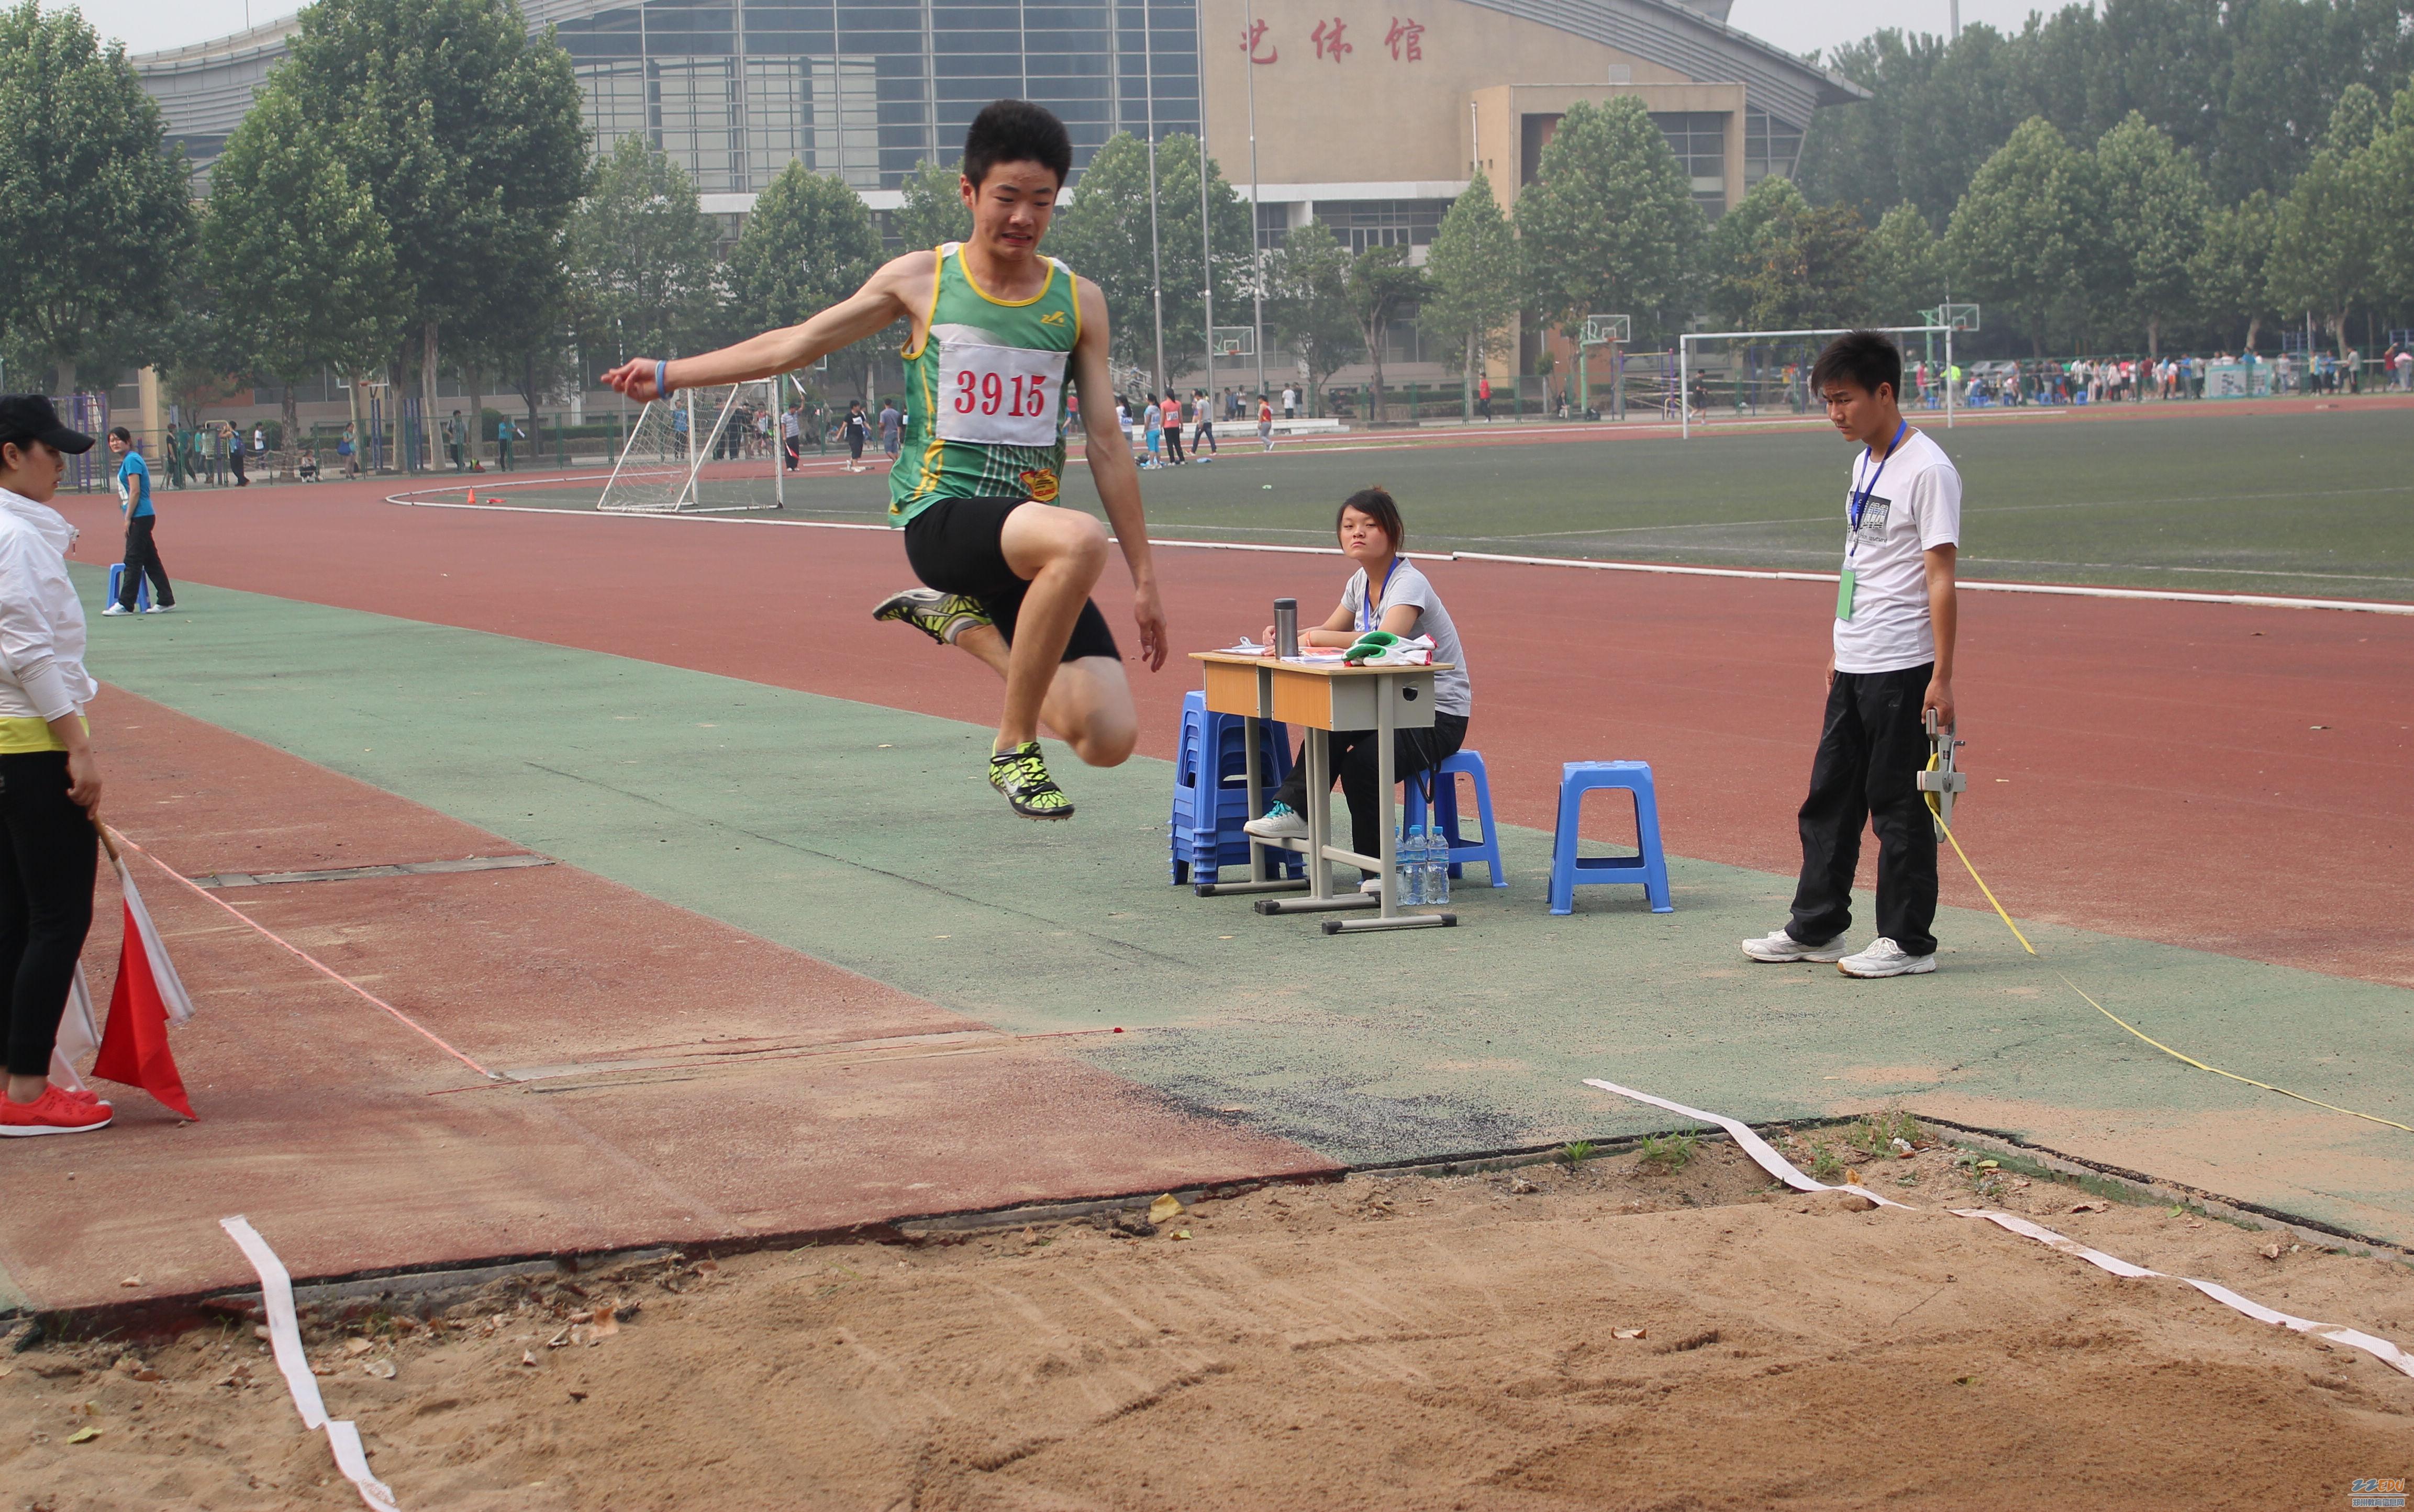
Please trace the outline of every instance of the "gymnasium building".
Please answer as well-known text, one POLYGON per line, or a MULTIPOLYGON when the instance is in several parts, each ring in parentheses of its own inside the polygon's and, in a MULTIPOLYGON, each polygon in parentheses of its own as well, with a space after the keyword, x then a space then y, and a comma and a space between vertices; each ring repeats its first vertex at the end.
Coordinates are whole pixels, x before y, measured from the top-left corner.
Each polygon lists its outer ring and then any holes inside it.
MULTIPOLYGON (((1226 177, 1255 202, 1260 243, 1277 246, 1291 228, 1319 217, 1355 246, 1405 244, 1417 258, 1479 162, 1505 204, 1528 182, 1557 121, 1573 101, 1640 96, 1669 140, 1706 211, 1721 214, 1766 174, 1792 174, 1814 108, 1860 97, 1857 87, 1726 24, 1728 0, 1323 0, 1314 7, 1266 0, 1151 0, 1145 4, 975 0, 524 0, 530 25, 552 26, 574 60, 594 150, 639 133, 679 161, 732 232, 761 189, 795 159, 854 185, 876 213, 896 205, 901 180, 926 157, 952 158, 971 116, 991 98, 1016 94, 1048 105, 1070 125, 1080 166, 1116 132, 1159 137, 1201 129, 1226 177)), ((131 61, 192 160, 206 170, 288 44, 290 17, 216 41, 139 56, 131 61)), ((1413 324, 1404 321, 1393 359, 1403 382, 1425 369, 1413 324)))

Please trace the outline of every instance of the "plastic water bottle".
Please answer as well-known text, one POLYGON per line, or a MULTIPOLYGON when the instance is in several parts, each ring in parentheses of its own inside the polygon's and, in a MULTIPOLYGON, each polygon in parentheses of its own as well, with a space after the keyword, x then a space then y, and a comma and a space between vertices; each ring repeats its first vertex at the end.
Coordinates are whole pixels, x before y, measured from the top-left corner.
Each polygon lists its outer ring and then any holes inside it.
POLYGON ((1403 907, 1419 905, 1423 900, 1423 826, 1409 825, 1395 845, 1394 904, 1403 907))
POLYGON ((1448 839, 1438 825, 1427 830, 1424 857, 1425 861, 1422 900, 1426 906, 1446 906, 1450 903, 1448 839))

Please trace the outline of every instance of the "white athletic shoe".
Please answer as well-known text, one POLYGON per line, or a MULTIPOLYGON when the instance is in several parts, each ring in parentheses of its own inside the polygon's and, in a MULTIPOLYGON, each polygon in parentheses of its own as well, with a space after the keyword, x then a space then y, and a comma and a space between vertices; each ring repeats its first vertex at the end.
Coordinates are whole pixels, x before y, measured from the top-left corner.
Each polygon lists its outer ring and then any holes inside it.
POLYGON ((122 615, 130 612, 116 601, 112 601, 100 612, 104 616, 122 615))
POLYGON ((155 604, 142 612, 147 615, 164 614, 172 610, 173 604, 155 604))
POLYGON ((1304 815, 1289 810, 1277 814, 1270 814, 1245 823, 1244 828, 1246 833, 1261 839, 1305 838, 1309 833, 1308 824, 1304 815))
POLYGON ((1843 957, 1838 963, 1840 973, 1858 978, 1878 978, 1933 972, 1936 969, 1934 955, 1913 956, 1903 950, 1890 938, 1879 937, 1864 952, 1843 957))
POLYGON ((1793 939, 1783 928, 1764 937, 1740 941, 1741 949, 1751 959, 1767 963, 1808 962, 1831 963, 1840 961, 1846 954, 1846 948, 1837 940, 1817 945, 1805 944, 1793 939))
POLYGON ((1363 880, 1359 889, 1362 895, 1379 897, 1382 891, 1382 879, 1378 877, 1369 877, 1363 880))

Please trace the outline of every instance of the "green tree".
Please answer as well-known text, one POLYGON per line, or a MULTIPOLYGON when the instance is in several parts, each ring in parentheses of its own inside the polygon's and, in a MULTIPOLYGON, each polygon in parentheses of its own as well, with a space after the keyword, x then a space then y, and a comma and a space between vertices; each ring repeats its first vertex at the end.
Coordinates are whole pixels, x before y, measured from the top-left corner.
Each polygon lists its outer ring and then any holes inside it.
POLYGON ((1706 245, 1713 318, 1729 330, 1832 329, 1859 322, 1867 314, 1865 251, 1868 231, 1856 208, 1843 204, 1813 208, 1790 181, 1775 175, 1763 179, 1737 207, 1713 227, 1706 245))
POLYGON ((393 301, 395 256, 387 228, 365 187, 354 182, 326 139, 305 127, 299 108, 282 84, 273 83, 260 93, 214 166, 201 245, 211 282, 237 321, 252 372, 282 383, 288 443, 300 433, 295 384, 331 367, 353 385, 395 348, 402 319, 393 301))
POLYGON ((1374 245, 1351 260, 1345 286, 1350 311, 1371 366, 1372 400, 1366 415, 1369 421, 1379 421, 1385 400, 1384 363, 1392 326, 1406 313, 1413 309, 1426 289, 1423 271, 1408 263, 1408 249, 1402 245, 1374 245))
POLYGON ((1869 233, 1863 248, 1864 301, 1871 319, 1882 324, 1914 324, 1918 311, 1942 303, 1945 293, 1941 247, 1926 217, 1907 201, 1890 208, 1869 233))
POLYGON ((2095 148, 2095 177, 2101 189, 2104 213, 2102 245, 2109 265, 2102 282, 2107 305, 2125 322, 2145 329, 2150 357, 2158 358, 2160 338, 2167 324, 2184 316, 2197 294, 2191 263, 2203 244, 2212 200, 2200 168, 2140 113, 2134 111, 2104 136, 2095 148))
POLYGON ((0 307, 0 331, 20 359, 34 369, 17 386, 35 387, 50 368, 60 392, 74 391, 80 365, 113 367, 137 355, 146 336, 167 322, 175 270, 189 245, 194 223, 185 161, 164 150, 161 117, 115 42, 104 51, 92 29, 73 8, 44 13, 33 0, 0 14, 0 196, 13 210, 0 220, 0 265, 7 269, 8 294, 0 307))
POLYGON ((1462 375, 1464 416, 1472 417, 1474 378, 1486 363, 1513 351, 1525 281, 1519 249, 1512 228, 1501 211, 1485 175, 1480 170, 1444 216, 1429 249, 1425 271, 1428 286, 1419 314, 1420 324, 1443 343, 1440 354, 1444 366, 1462 375))
POLYGON ((2389 118, 2372 142, 2368 181, 2375 189, 2371 210, 2376 245, 2377 278, 2383 300, 2400 310, 2414 309, 2414 83, 2395 95, 2389 118))
POLYGON ((2270 197, 2259 188, 2235 206, 2209 214, 2204 243, 2191 263, 2196 307, 2200 318, 2228 333, 2244 322, 2243 350, 2254 350, 2261 323, 2272 311, 2267 275, 2272 241, 2273 213, 2270 197))
MULTIPOLYGON (((448 322, 477 330, 525 298, 526 272, 547 253, 586 188, 589 165, 579 91, 568 55, 548 33, 532 37, 515 0, 320 0, 303 9, 277 79, 292 95, 307 128, 324 136, 387 225, 395 253, 395 298, 419 337, 423 404, 434 415, 440 329, 448 322)), ((436 444, 432 424, 425 445, 432 465, 436 444)))
POLYGON ((1360 357, 1364 348, 1349 289, 1352 259, 1347 248, 1322 221, 1312 221, 1290 231, 1282 249, 1270 261, 1270 313, 1278 339, 1297 355, 1307 370, 1307 396, 1311 414, 1319 411, 1322 386, 1334 371, 1360 357))
POLYGON ((1978 171, 1953 215, 1945 242, 1948 259, 1956 274, 1956 289, 2005 308, 2030 338, 2034 355, 2043 356, 2050 322, 2081 315, 2087 307, 2094 249, 2101 240, 2091 159, 2073 150, 2058 129, 2040 116, 2023 123, 1978 171))
MULTIPOLYGON (((858 193, 839 179, 809 170, 801 161, 793 161, 761 195, 729 259, 725 274, 743 324, 753 328, 794 324, 854 293, 881 262, 884 249, 870 212, 858 193)), ((894 326, 833 356, 838 364, 858 371, 861 391, 869 395, 880 349, 901 345, 894 326)))
MULTIPOLYGON (((1147 144, 1139 138, 1125 132, 1108 140, 1085 170, 1070 203, 1056 215, 1047 248, 1100 288, 1108 305, 1116 361, 1154 370, 1156 347, 1155 294, 1161 282, 1168 363, 1184 365, 1189 354, 1203 354, 1206 343, 1201 290, 1207 287, 1202 242, 1199 141, 1191 134, 1174 133, 1161 139, 1156 153, 1157 214, 1155 261, 1152 257, 1147 144)), ((1209 158, 1208 195, 1214 254, 1214 298, 1228 311, 1242 298, 1250 267, 1253 231, 1251 214, 1209 158)))
POLYGON ((925 159, 902 181, 901 206, 890 213, 889 227, 902 249, 909 251, 935 247, 950 241, 961 242, 971 236, 971 214, 962 202, 961 164, 925 159))
MULTIPOLYGON (((708 320, 720 290, 713 226, 700 209, 693 180, 678 164, 637 134, 622 138, 601 166, 590 194, 579 204, 568 226, 567 245, 573 293, 586 344, 595 352, 669 357, 688 348, 708 320)), ((777 312, 760 305, 755 326, 769 324, 777 312)), ((778 184, 763 197, 772 201, 778 184)))
POLYGON ((1704 229, 1702 214, 1691 197, 1689 180, 1640 99, 1627 96, 1598 106, 1580 100, 1571 107, 1541 156, 1536 181, 1522 192, 1515 216, 1532 307, 1545 323, 1565 326, 1591 313, 1630 313, 1637 334, 1671 329, 1690 308, 1690 273, 1704 229))
POLYGON ((2377 186, 2370 184, 2371 151, 2350 155, 2326 146, 2318 151, 2273 212, 2268 277, 2268 304, 2287 314, 2309 313, 2332 334, 2344 355, 2348 308, 2370 296, 2377 284, 2376 248, 2370 214, 2377 186))

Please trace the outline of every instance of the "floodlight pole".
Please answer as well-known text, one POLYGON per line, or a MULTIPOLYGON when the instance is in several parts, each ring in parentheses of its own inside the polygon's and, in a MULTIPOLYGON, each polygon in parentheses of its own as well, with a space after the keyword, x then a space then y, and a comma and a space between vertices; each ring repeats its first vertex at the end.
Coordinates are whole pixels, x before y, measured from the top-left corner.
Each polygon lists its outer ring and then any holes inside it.
POLYGON ((1262 397, 1267 392, 1263 334, 1263 306, 1264 261, 1262 247, 1261 215, 1257 127, 1254 106, 1254 0, 1244 5, 1244 38, 1248 44, 1244 61, 1247 108, 1251 189, 1251 214, 1253 334, 1258 376, 1257 393, 1262 397))
POLYGON ((1213 319, 1213 260, 1207 142, 1204 7, 1194 7, 1196 51, 1200 63, 1199 100, 1198 150, 1201 212, 1202 259, 1202 332, 1205 348, 1205 391, 1211 407, 1214 396, 1214 327, 1213 319))
POLYGON ((1152 266, 1152 292, 1156 365, 1155 385, 1161 397, 1168 385, 1165 356, 1156 162, 1156 129, 1154 117, 1153 34, 1154 25, 1150 11, 1143 9, 1143 44, 1144 87, 1147 92, 1146 123, 1148 134, 1147 157, 1150 207, 1152 266))
POLYGON ((1946 373, 1945 392, 1945 410, 1948 430, 1954 427, 1956 411, 1956 376, 1953 360, 1953 327, 1949 320, 1939 322, 1945 325, 1945 358, 1946 373))

